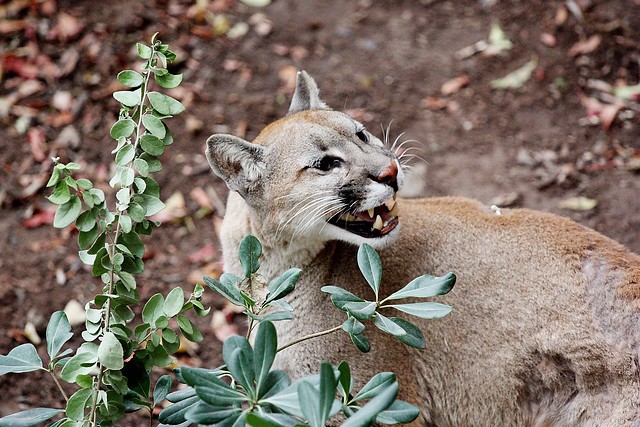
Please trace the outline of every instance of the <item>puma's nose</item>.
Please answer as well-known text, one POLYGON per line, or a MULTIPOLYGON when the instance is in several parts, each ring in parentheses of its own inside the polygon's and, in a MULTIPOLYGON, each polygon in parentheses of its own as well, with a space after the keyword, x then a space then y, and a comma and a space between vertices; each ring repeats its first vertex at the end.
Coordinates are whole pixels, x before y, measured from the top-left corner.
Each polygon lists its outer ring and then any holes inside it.
POLYGON ((391 158, 390 164, 387 168, 383 170, 381 174, 377 177, 377 181, 388 185, 392 187, 394 191, 398 191, 397 177, 398 173, 398 169, 397 162, 391 158))

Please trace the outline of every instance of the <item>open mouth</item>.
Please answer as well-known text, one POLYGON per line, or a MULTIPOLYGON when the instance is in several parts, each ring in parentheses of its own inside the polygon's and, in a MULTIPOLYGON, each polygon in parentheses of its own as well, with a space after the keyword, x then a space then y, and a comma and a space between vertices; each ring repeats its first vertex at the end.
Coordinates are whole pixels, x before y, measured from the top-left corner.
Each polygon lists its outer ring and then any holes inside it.
POLYGON ((346 213, 338 217, 333 217, 327 220, 329 223, 350 232, 366 238, 376 238, 384 236, 391 232, 398 224, 398 207, 396 201, 396 196, 394 193, 393 197, 381 205, 364 211, 356 212, 346 213))

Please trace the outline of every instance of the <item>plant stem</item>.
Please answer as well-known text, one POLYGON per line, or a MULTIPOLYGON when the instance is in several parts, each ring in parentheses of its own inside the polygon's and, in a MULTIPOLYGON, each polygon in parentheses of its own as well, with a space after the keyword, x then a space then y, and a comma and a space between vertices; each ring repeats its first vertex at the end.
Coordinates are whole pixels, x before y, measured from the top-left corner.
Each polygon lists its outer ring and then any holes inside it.
POLYGON ((307 335, 294 340, 284 345, 277 349, 277 353, 291 346, 306 340, 312 339, 318 337, 332 333, 337 331, 341 329, 343 325, 338 325, 338 326, 322 331, 307 335))
POLYGON ((68 397, 62 387, 53 370, 48 370, 58 388, 66 401, 68 401, 68 397))
POLYGON ((246 339, 249 340, 251 333, 253 328, 254 320, 253 318, 249 318, 249 323, 246 336, 246 339))
MULTIPOLYGON (((108 291, 109 294, 113 294, 115 282, 115 267, 113 262, 116 251, 116 244, 121 232, 121 228, 120 215, 118 219, 115 232, 110 236, 111 242, 108 248, 108 253, 110 261, 108 291)), ((97 416, 97 408, 98 398, 104 374, 107 369, 99 362, 99 370, 97 380, 94 384, 94 390, 93 399, 89 416, 91 426, 96 426, 97 416)), ((136 136, 134 146, 135 150, 140 140, 140 130, 142 123, 143 110, 151 71, 147 70, 142 88, 141 99, 138 109, 138 121, 136 129, 136 136)), ((110 324, 111 304, 111 297, 106 300, 103 334, 109 331, 110 324)), ((150 65, 155 53, 154 45, 151 46, 152 52, 148 64, 150 65)), ((116 202, 116 211, 120 212, 118 208, 118 202, 116 202)))

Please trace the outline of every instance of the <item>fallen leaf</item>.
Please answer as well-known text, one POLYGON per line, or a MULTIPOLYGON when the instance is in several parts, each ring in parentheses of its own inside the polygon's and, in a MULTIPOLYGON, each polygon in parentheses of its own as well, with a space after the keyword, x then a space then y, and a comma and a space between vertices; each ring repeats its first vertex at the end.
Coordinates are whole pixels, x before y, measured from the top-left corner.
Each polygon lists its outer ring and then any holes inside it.
POLYGON ((231 336, 238 335, 238 329, 237 325, 228 322, 225 313, 219 310, 217 310, 212 314, 212 318, 210 326, 212 331, 214 335, 220 342, 224 342, 225 340, 231 336))
POLYGON ((24 329, 23 334, 29 341, 35 345, 39 345, 42 341, 42 340, 38 334, 34 324, 31 322, 27 322, 24 329))
POLYGON ((36 228, 42 225, 52 225, 54 216, 55 214, 55 210, 41 210, 34 214, 29 218, 23 221, 22 221, 21 225, 25 228, 29 229, 36 228))
POLYGON ((31 152, 33 157, 36 161, 41 162, 45 160, 46 156, 42 148, 45 146, 45 134, 43 130, 39 128, 31 128, 27 134, 27 138, 31 148, 31 152))
POLYGON ((581 196, 577 197, 572 197, 564 200, 559 203, 558 206, 563 209, 571 210, 576 211, 589 211, 594 209, 598 204, 597 200, 581 196))
POLYGON ((58 110, 63 112, 72 110, 73 104, 73 97, 69 91, 58 91, 53 95, 52 102, 52 106, 58 110))
POLYGON ((248 6, 253 7, 264 7, 270 4, 271 4, 272 0, 238 0, 242 3, 248 6))
POLYGON ((279 71, 279 76, 282 86, 283 84, 284 90, 288 93, 293 93, 296 86, 297 72, 298 71, 296 67, 292 65, 286 65, 281 67, 279 71))
POLYGON ((495 197, 488 203, 491 205, 495 205, 501 207, 508 207, 513 206, 519 203, 523 196, 518 192, 512 192, 510 193, 502 194, 495 197))
POLYGON ((462 88, 467 86, 470 82, 469 77, 465 74, 458 77, 450 79, 441 86, 440 91, 442 95, 447 96, 458 92, 462 88))
POLYGON ((554 22, 556 26, 562 26, 566 21, 568 17, 568 12, 567 8, 563 5, 560 5, 557 10, 554 18, 554 22))
POLYGON ((501 78, 491 81, 492 88, 497 89, 516 89, 522 87, 530 78, 534 70, 536 69, 538 61, 537 56, 533 56, 531 60, 523 66, 501 78))
POLYGON ((427 97, 422 100, 422 101, 426 108, 432 111, 435 111, 445 109, 447 106, 448 101, 447 100, 443 98, 433 97, 427 97))
POLYGON ((18 75, 27 79, 35 79, 39 74, 40 70, 35 64, 31 63, 22 57, 18 57, 10 54, 8 55, 3 55, 2 60, 2 68, 5 72, 7 71, 12 72, 18 75))
POLYGON ((273 27, 273 23, 269 20, 265 14, 261 13, 256 13, 249 18, 248 22, 254 26, 254 30, 259 36, 264 37, 271 33, 273 27))
POLYGON ((28 25, 28 20, 0 20, 0 34, 7 34, 24 30, 28 25))
POLYGON ((505 33, 497 23, 492 23, 490 33, 488 39, 488 44, 487 48, 483 52, 485 55, 492 56, 497 54, 505 50, 510 50, 512 47, 512 43, 507 37, 505 33))
POLYGON ((602 109, 599 116, 601 121, 602 126, 604 130, 609 130, 613 122, 621 109, 622 109, 623 105, 619 103, 614 104, 606 104, 602 109))
POLYGON ((592 36, 585 40, 575 43, 569 50, 567 54, 570 57, 574 57, 578 55, 591 53, 596 50, 602 41, 602 37, 598 34, 592 36))
POLYGON ((70 300, 65 306, 64 310, 63 310, 66 315, 70 325, 73 327, 84 323, 86 319, 86 313, 84 308, 78 301, 74 300, 70 300))
POLYGON ((541 33, 540 38, 541 43, 549 47, 555 47, 557 43, 557 40, 555 36, 549 33, 541 33))
POLYGON ((192 264, 213 261, 215 257, 216 252, 214 247, 212 244, 208 244, 203 247, 197 251, 190 254, 187 258, 187 262, 192 264))
POLYGON ((197 203, 200 207, 205 208, 213 209, 214 207, 213 202, 205 190, 200 187, 194 187, 190 192, 189 197, 197 203))
POLYGON ((84 24, 79 19, 74 16, 64 12, 58 13, 58 19, 56 25, 51 30, 48 35, 48 40, 57 39, 62 42, 65 42, 74 38, 79 35, 84 28, 84 24))
POLYGON ((183 194, 179 191, 177 191, 164 201, 165 206, 163 210, 162 210, 150 218, 155 221, 166 222, 174 220, 183 218, 187 215, 187 211, 183 194))

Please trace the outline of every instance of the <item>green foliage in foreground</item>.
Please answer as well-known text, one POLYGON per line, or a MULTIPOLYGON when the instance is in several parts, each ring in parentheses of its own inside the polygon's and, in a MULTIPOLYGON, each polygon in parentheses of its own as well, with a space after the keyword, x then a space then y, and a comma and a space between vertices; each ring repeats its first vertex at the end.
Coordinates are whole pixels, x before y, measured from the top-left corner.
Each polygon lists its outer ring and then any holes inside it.
POLYGON ((451 307, 431 302, 398 303, 403 299, 428 297, 449 293, 455 282, 455 276, 451 273, 442 277, 420 276, 398 291, 381 300, 379 296, 382 274, 382 265, 379 255, 366 243, 359 248, 357 262, 376 299, 368 301, 336 286, 323 287, 323 291, 330 293, 333 304, 348 316, 341 325, 303 337, 279 347, 274 321, 292 320, 292 307, 284 299, 294 288, 301 273, 300 269, 290 269, 267 284, 259 273, 262 244, 253 236, 246 236, 240 244, 239 255, 244 275, 223 274, 219 279, 204 277, 205 284, 236 305, 243 307, 250 320, 248 337, 256 327, 254 346, 245 337, 230 337, 223 345, 224 365, 216 369, 182 368, 178 370, 178 379, 189 387, 168 395, 167 399, 173 404, 160 413, 161 426, 184 426, 189 424, 234 426, 251 425, 256 427, 308 425, 312 427, 324 426, 327 421, 339 414, 347 419, 342 426, 366 426, 372 423, 397 424, 412 422, 420 415, 418 408, 397 398, 398 384, 395 374, 386 372, 376 375, 356 392, 349 364, 344 361, 336 367, 324 362, 320 367, 320 373, 292 381, 283 370, 270 370, 279 352, 304 340, 343 330, 349 334, 355 346, 363 352, 369 351, 371 345, 364 335, 365 321, 372 321, 376 327, 412 347, 425 348, 424 338, 418 327, 403 318, 384 316, 381 311, 391 308, 423 318, 438 318, 450 313, 451 307), (251 291, 258 286, 267 286, 268 292, 263 301, 256 301, 251 291))

